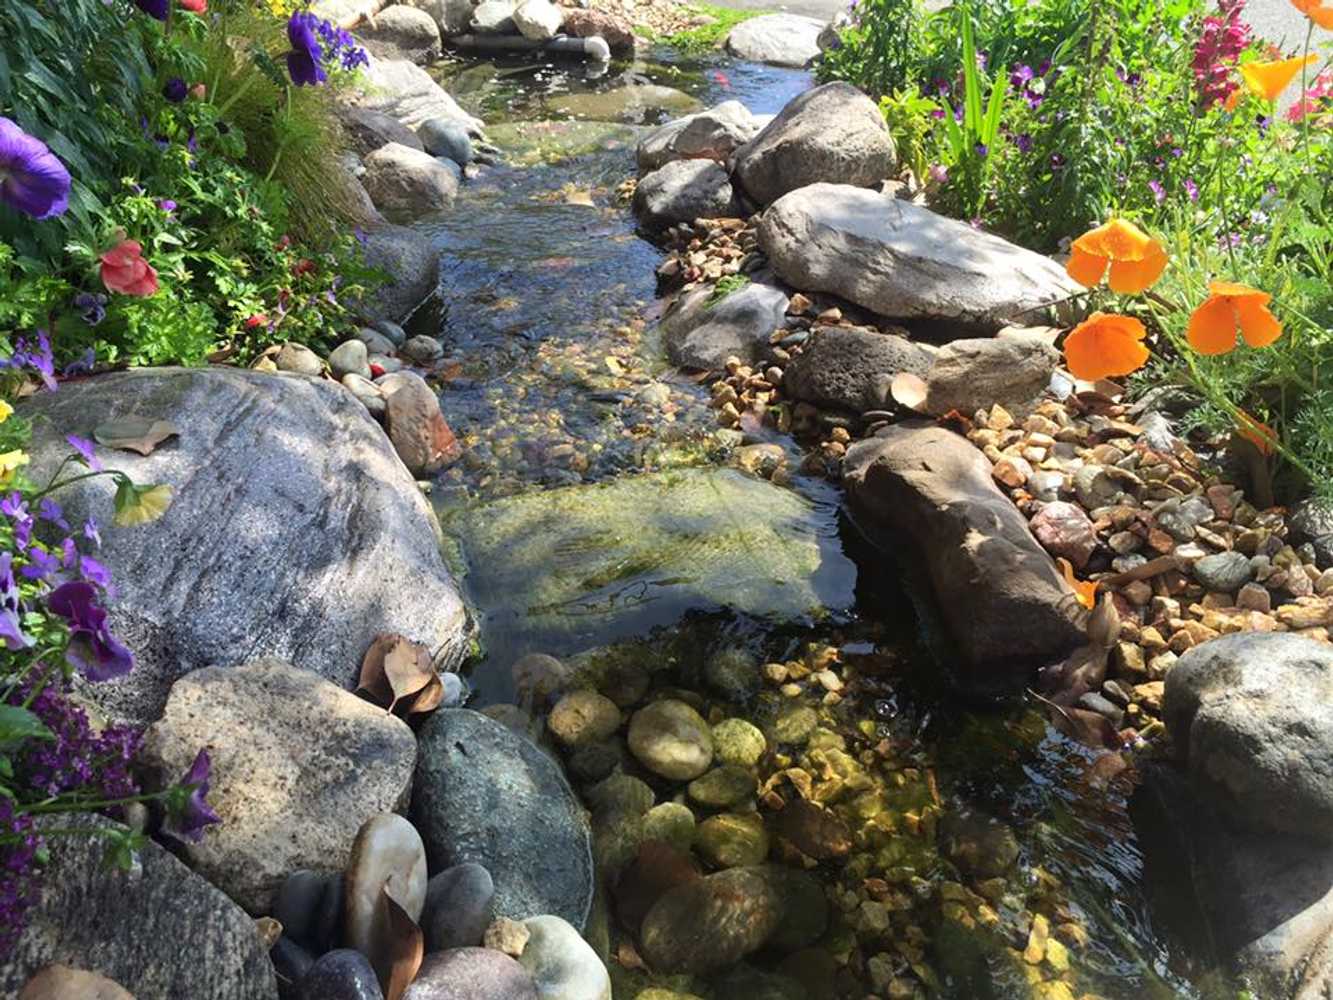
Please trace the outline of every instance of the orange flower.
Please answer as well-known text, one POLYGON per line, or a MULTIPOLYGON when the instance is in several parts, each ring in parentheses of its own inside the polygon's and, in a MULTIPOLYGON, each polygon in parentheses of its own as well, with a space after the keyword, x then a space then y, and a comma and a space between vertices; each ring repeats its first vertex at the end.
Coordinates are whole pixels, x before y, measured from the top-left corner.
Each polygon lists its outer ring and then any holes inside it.
POLYGON ((1133 317, 1096 312, 1078 326, 1065 338, 1064 351, 1068 370, 1079 379, 1091 381, 1112 376, 1129 374, 1143 366, 1149 358, 1149 352, 1142 342, 1146 334, 1143 324, 1133 317))
POLYGON ((1265 62, 1258 61, 1242 64, 1240 70, 1243 80, 1251 92, 1267 100, 1275 100, 1300 72, 1303 67, 1318 61, 1318 55, 1310 54, 1305 57, 1265 62))
POLYGON ((1267 425, 1262 423, 1242 410, 1237 412, 1237 424, 1235 433, 1240 437, 1254 444, 1261 454, 1270 455, 1275 452, 1277 435, 1273 429, 1267 425))
POLYGON ((1096 581, 1081 581, 1076 578, 1071 564, 1066 558, 1060 557, 1056 561, 1060 567, 1065 580, 1073 591, 1078 601, 1083 607, 1091 609, 1095 606, 1096 596, 1099 585, 1096 581))
POLYGON ((1333 6, 1325 6, 1322 0, 1291 0, 1293 6, 1308 17, 1317 25, 1326 29, 1333 30, 1333 6))
POLYGON ((1202 355, 1219 355, 1235 349, 1237 329, 1250 347, 1257 348, 1268 346, 1278 339, 1282 332, 1281 324, 1268 308, 1271 295, 1240 284, 1213 281, 1209 285, 1210 297, 1195 310, 1188 323, 1187 334, 1191 347, 1202 355))
POLYGON ((1067 274, 1081 284, 1091 287, 1099 283, 1110 264, 1109 286, 1114 292, 1133 294, 1144 291, 1155 283, 1165 268, 1168 259, 1161 245, 1131 223, 1121 219, 1113 219, 1103 225, 1091 230, 1073 242, 1071 256, 1066 266, 1067 274))

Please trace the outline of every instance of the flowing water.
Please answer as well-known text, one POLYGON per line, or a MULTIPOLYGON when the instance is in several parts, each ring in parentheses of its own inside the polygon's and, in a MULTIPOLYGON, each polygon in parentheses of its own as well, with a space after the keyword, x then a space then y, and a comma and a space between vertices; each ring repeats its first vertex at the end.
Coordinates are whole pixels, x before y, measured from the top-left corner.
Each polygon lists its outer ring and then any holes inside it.
MULTIPOLYGON (((654 59, 589 79, 580 65, 516 61, 447 64, 439 70, 461 103, 484 118, 507 160, 463 186, 453 213, 429 226, 444 250, 440 329, 450 358, 440 396, 446 416, 467 447, 466 458, 437 481, 434 497, 481 624, 480 647, 467 672, 482 707, 516 700, 508 666, 527 652, 551 653, 596 675, 629 664, 660 686, 700 692, 718 715, 742 715, 770 732, 799 705, 821 712, 817 735, 764 758, 764 774, 800 764, 846 818, 879 825, 847 862, 815 869, 837 902, 828 931, 812 949, 754 956, 743 979, 694 979, 687 990, 719 998, 892 996, 1128 998, 1198 996, 1204 979, 1154 925, 1145 896, 1142 859, 1125 809, 1130 779, 1103 773, 1087 750, 1055 733, 1031 706, 969 708, 947 697, 933 681, 927 616, 918 615, 911 569, 868 549, 842 515, 836 486, 798 476, 784 488, 725 467, 734 435, 718 431, 704 387, 668 366, 654 333, 654 271, 663 254, 640 236, 615 187, 634 173, 633 146, 643 127, 692 108, 736 97, 757 113, 772 113, 811 83, 808 74, 712 59, 688 61, 659 50, 654 59), (790 698, 760 678, 760 664, 837 665, 848 683, 840 701, 809 692, 790 698), (1039 964, 1022 962, 1032 911, 1064 925, 1072 970, 1061 973, 1058 948, 1039 964), (894 915, 878 935, 859 909, 868 885, 894 915)), ((633 998, 650 977, 612 962, 618 997, 633 998)), ((610 947, 625 936, 611 924, 610 947)))

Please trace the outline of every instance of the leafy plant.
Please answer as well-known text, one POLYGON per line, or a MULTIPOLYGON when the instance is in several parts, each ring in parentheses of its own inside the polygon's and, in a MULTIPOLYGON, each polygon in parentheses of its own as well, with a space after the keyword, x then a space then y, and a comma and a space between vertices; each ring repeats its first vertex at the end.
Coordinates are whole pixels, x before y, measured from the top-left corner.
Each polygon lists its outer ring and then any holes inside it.
POLYGON ((965 5, 959 7, 960 26, 963 43, 963 101, 960 116, 946 112, 943 118, 945 140, 949 158, 951 183, 950 189, 963 210, 979 217, 984 207, 991 164, 990 150, 995 144, 999 132, 1006 91, 1004 81, 999 79, 989 82, 989 94, 983 105, 983 81, 985 76, 978 62, 970 13, 965 5))
POLYGON ((934 127, 934 115, 942 110, 939 104, 914 90, 901 90, 880 98, 879 107, 890 133, 895 140, 899 161, 907 165, 919 181, 924 181, 929 173, 931 146, 930 140, 934 127))
POLYGON ((689 5, 689 9, 703 16, 707 20, 703 24, 666 35, 662 40, 671 46, 686 54, 700 55, 719 48, 736 25, 765 13, 761 10, 739 10, 709 3, 694 3, 689 5))
POLYGON ((922 11, 919 0, 859 0, 851 6, 849 23, 839 31, 838 45, 823 54, 817 69, 821 81, 836 79, 851 80, 874 97, 892 95, 915 83, 921 67, 922 11))

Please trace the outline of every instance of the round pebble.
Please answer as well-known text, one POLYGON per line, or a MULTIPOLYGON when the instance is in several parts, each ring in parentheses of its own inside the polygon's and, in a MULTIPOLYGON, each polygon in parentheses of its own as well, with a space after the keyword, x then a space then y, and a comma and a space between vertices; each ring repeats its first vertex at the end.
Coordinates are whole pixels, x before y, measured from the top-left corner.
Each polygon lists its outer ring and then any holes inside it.
POLYGON ((698 850, 707 861, 720 868, 733 868, 761 864, 768 855, 770 840, 761 817, 756 814, 723 813, 709 818, 699 825, 695 839, 698 850))
POLYGON ((1250 581, 1252 572, 1249 558, 1240 552, 1228 551, 1203 557, 1194 563, 1193 572, 1197 580, 1210 591, 1225 593, 1235 593, 1250 581))
POLYGON ((696 831, 696 819, 689 807, 678 802, 664 802, 647 811, 642 817, 641 830, 645 841, 652 840, 663 841, 683 851, 688 851, 694 842, 696 831))
POLYGON ((679 781, 689 781, 703 773, 713 761, 714 749, 710 727, 698 712, 682 701, 669 699, 656 702, 636 712, 631 721, 628 734, 628 743, 631 751, 641 764, 660 776, 679 781))
POLYGON ((814 709, 804 706, 790 708, 783 712, 773 724, 773 734, 777 742, 799 744, 806 742, 814 732, 818 725, 818 716, 814 709))
POLYGON ((547 720, 548 729, 567 747, 578 747, 604 739, 615 733, 620 724, 620 711, 615 703, 603 695, 591 690, 577 690, 564 695, 551 710, 547 720))
POLYGON ((734 765, 723 765, 707 772, 689 784, 687 791, 692 800, 708 807, 718 809, 727 808, 740 804, 754 795, 757 785, 754 775, 747 769, 734 765))
POLYGON ((767 743, 762 731, 748 721, 738 718, 728 718, 714 726, 712 731, 717 758, 724 763, 745 767, 752 767, 756 766, 767 748, 767 743))

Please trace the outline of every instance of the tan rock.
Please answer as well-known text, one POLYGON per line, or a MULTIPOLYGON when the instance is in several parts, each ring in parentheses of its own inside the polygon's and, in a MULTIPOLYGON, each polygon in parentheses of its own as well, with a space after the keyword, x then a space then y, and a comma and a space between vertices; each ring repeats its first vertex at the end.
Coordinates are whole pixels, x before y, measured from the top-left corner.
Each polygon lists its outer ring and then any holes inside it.
POLYGON ((18 1000, 134 1000, 133 995, 116 983, 96 973, 57 964, 43 969, 30 979, 19 995, 18 1000))

